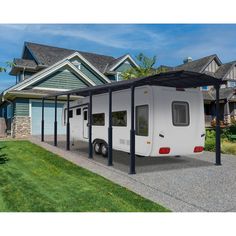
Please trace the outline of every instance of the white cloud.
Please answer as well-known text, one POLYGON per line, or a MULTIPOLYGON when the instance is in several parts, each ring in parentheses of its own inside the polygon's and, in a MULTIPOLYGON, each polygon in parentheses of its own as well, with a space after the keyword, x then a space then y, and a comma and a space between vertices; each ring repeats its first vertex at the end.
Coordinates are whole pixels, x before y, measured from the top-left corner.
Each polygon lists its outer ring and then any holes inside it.
POLYGON ((168 42, 167 38, 165 34, 161 32, 154 32, 145 28, 145 27, 138 25, 62 25, 33 25, 3 25, 6 31, 6 37, 12 37, 14 33, 19 34, 23 37, 27 37, 27 34, 36 35, 44 35, 60 37, 65 37, 85 40, 109 47, 121 49, 134 50, 158 48, 165 46, 168 42))

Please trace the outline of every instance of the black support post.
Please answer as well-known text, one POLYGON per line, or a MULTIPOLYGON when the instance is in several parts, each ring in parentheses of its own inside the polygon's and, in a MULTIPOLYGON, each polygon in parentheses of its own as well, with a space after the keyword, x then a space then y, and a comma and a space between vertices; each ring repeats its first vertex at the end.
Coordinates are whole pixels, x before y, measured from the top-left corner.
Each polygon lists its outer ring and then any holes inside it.
POLYGON ((134 115, 135 111, 134 100, 135 87, 133 85, 131 88, 131 121, 130 138, 130 170, 129 174, 134 174, 136 173, 135 168, 135 132, 134 115))
POLYGON ((42 112, 41 127, 41 141, 44 142, 44 98, 42 98, 42 112))
POLYGON ((70 119, 69 115, 70 109, 70 96, 68 93, 67 98, 67 120, 66 129, 67 127, 66 132, 66 150, 70 150, 70 124, 69 119, 70 119))
POLYGON ((219 94, 220 86, 218 85, 215 86, 216 94, 216 128, 215 126, 216 132, 216 144, 215 142, 216 148, 216 156, 215 165, 221 165, 221 145, 220 128, 220 117, 219 100, 219 94))
POLYGON ((92 94, 90 91, 89 96, 89 125, 88 123, 89 129, 89 158, 93 158, 93 151, 92 136, 92 94))
POLYGON ((54 125, 54 146, 57 146, 57 96, 55 96, 55 110, 54 125))
POLYGON ((112 91, 113 90, 109 89, 109 119, 108 136, 108 166, 112 166, 113 164, 112 149, 113 143, 112 145, 113 140, 112 139, 112 91))

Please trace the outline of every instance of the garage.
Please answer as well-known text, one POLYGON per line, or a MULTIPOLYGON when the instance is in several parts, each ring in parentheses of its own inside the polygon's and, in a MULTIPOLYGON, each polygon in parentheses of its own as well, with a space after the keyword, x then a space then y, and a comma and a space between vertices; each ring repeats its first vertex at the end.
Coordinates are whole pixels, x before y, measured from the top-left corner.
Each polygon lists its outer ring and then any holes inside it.
MULTIPOLYGON (((41 126, 42 108, 42 104, 43 103, 35 101, 31 102, 31 131, 32 135, 40 135, 41 131, 41 126)), ((55 111, 55 107, 54 103, 50 102, 45 102, 45 134, 48 135, 53 135, 54 133, 54 121, 55 111)), ((58 102, 57 107, 57 116, 58 134, 64 134, 66 133, 66 129, 62 122, 62 114, 64 103, 65 102, 59 103, 61 102, 58 102)))

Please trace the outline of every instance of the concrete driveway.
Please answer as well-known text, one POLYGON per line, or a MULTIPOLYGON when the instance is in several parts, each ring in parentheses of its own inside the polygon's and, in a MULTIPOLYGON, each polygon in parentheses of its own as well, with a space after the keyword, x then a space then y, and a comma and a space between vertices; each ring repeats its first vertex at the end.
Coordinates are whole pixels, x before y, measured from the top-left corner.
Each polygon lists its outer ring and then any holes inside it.
POLYGON ((129 175, 129 155, 124 152, 113 151, 114 167, 107 167, 107 159, 95 154, 93 160, 89 160, 87 157, 88 150, 87 143, 77 142, 71 147, 71 151, 65 151, 65 141, 63 136, 59 140, 58 147, 52 146, 52 137, 48 136, 43 144, 37 137, 33 137, 31 141, 79 165, 103 176, 151 200, 161 204, 173 211, 183 212, 188 211, 208 211, 213 212, 236 211, 236 156, 228 155, 222 155, 222 166, 214 166, 214 153, 206 152, 200 155, 194 156, 168 157, 156 157, 154 158, 136 157, 136 175, 129 175))

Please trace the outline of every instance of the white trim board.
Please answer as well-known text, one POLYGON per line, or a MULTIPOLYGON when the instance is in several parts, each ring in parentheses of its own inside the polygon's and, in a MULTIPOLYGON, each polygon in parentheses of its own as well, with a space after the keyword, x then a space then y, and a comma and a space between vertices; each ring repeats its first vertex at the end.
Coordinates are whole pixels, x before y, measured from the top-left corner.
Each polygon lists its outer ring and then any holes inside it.
POLYGON ((124 57, 119 61, 111 68, 110 67, 109 71, 113 71, 115 69, 126 60, 129 59, 136 67, 140 67, 139 66, 132 58, 128 53, 125 57, 124 57))
POLYGON ((66 60, 57 65, 56 66, 54 65, 44 70, 43 73, 41 73, 39 72, 32 76, 29 81, 25 80, 22 82, 26 82, 21 84, 14 90, 21 90, 32 84, 33 84, 43 79, 47 76, 48 76, 58 70, 66 66, 69 66, 76 74, 87 82, 92 86, 96 85, 96 84, 80 71, 70 62, 70 61, 66 60))
POLYGON ((92 85, 96 85, 96 84, 80 71, 68 60, 70 60, 75 57, 77 56, 78 57, 86 64, 96 73, 102 77, 107 83, 111 83, 111 81, 97 69, 80 54, 81 53, 76 52, 70 55, 71 56, 66 57, 58 62, 49 67, 42 70, 36 73, 28 79, 21 82, 15 85, 4 91, 4 94, 10 90, 16 89, 14 90, 20 90, 31 84, 35 82, 35 78, 38 77, 42 77, 48 75, 49 71, 53 71, 53 72, 60 68, 61 65, 66 62, 73 68, 75 72, 84 78, 92 85), (33 81, 32 83, 30 82, 33 81))

